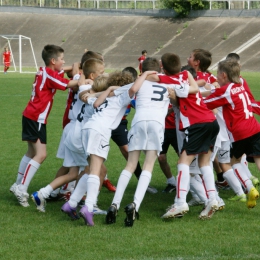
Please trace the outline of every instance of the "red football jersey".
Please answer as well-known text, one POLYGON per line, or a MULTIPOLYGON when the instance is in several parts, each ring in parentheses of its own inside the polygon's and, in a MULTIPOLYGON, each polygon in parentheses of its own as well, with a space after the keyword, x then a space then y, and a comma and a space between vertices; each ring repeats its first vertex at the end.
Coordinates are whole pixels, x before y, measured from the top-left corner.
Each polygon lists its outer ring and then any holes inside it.
POLYGON ((207 83, 211 84, 217 81, 217 79, 214 75, 209 72, 204 72, 198 71, 197 74, 196 80, 204 79, 206 82, 207 83))
POLYGON ((69 118, 69 111, 71 107, 72 101, 73 103, 74 93, 72 89, 69 89, 67 100, 65 111, 63 117, 63 128, 65 128, 65 127, 71 120, 69 118))
MULTIPOLYGON (((170 114, 166 116, 165 121, 165 128, 168 129, 174 129, 176 128, 175 121, 175 113, 174 112, 170 113, 170 114)), ((170 103, 169 108, 172 108, 172 106, 170 103)))
POLYGON ((3 59, 5 64, 10 65, 11 57, 11 52, 9 51, 5 52, 3 52, 3 59))
POLYGON ((147 57, 143 55, 138 58, 139 64, 139 69, 141 73, 142 70, 142 64, 143 62, 146 58, 147 57))
POLYGON ((253 115, 252 110, 251 102, 247 91, 245 87, 241 84, 230 83, 211 91, 213 93, 204 100, 210 110, 221 106, 223 107, 223 116, 229 133, 229 137, 232 142, 238 141, 249 137, 259 132, 260 132, 260 125, 253 115))
POLYGON ((69 80, 64 78, 59 75, 59 73, 47 67, 41 67, 37 73, 33 85, 31 98, 23 112, 24 116, 32 120, 45 124, 47 123, 47 118, 50 112, 53 103, 53 99, 57 89, 65 91, 69 80))
POLYGON ((245 88, 246 92, 248 93, 249 99, 250 99, 253 111, 253 113, 260 115, 260 102, 256 101, 246 81, 246 80, 241 77, 240 78, 241 82, 245 88))
MULTIPOLYGON (((180 123, 179 130, 183 130, 188 127, 194 124, 201 123, 213 122, 216 118, 213 113, 214 112, 210 111, 204 103, 201 95, 199 92, 196 94, 189 94, 187 98, 180 98, 178 99, 179 103, 180 117, 180 123)), ((158 75, 160 80, 159 82, 161 83, 170 84, 179 84, 180 81, 187 82, 188 80, 188 75, 187 71, 183 71, 178 74, 176 74, 172 76, 162 75, 158 75)))

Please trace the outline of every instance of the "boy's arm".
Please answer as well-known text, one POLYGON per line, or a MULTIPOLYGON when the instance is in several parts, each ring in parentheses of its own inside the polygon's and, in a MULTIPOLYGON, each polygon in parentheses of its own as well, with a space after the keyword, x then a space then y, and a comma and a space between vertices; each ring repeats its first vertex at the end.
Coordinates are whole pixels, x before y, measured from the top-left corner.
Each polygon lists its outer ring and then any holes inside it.
POLYGON ((174 90, 174 89, 168 87, 168 94, 169 92, 168 96, 170 100, 170 103, 177 107, 179 107, 179 104, 178 99, 174 90))
POLYGON ((199 92, 199 88, 197 83, 189 71, 188 72, 188 78, 190 87, 189 89, 189 93, 191 94, 195 94, 199 92))
POLYGON ((202 96, 203 97, 207 97, 211 94, 211 90, 207 90, 207 91, 200 92, 202 96))
POLYGON ((102 92, 101 93, 95 102, 94 101, 93 107, 96 108, 100 106, 105 100, 108 96, 113 96, 113 94, 114 96, 113 91, 118 87, 112 86, 110 87, 106 90, 102 92))
POLYGON ((129 90, 129 97, 133 97, 133 96, 141 87, 143 83, 149 75, 156 74, 158 73, 155 71, 147 71, 143 73, 135 82, 129 90))
POLYGON ((156 74, 152 74, 148 76, 147 76, 146 80, 154 82, 159 82, 159 80, 160 80, 158 75, 156 74))

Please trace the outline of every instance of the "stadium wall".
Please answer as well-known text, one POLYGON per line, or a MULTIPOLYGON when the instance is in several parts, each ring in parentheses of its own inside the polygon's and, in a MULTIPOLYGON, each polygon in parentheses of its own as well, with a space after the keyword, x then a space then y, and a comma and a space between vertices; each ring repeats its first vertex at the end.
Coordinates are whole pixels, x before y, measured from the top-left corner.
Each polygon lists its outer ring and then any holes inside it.
MULTIPOLYGON (((41 58, 42 47, 46 44, 56 44, 62 46, 65 50, 65 59, 67 65, 79 60, 85 48, 103 53, 107 68, 122 68, 128 66, 138 67, 137 59, 143 49, 147 50, 149 56, 159 57, 166 52, 174 52, 178 54, 184 64, 193 48, 204 48, 210 50, 213 55, 213 64, 217 62, 230 52, 234 51, 260 33, 260 10, 212 10, 191 12, 190 17, 183 19, 176 19, 173 11, 167 10, 95 10, 70 9, 0 6, 0 34, 21 34, 31 38, 36 56, 39 65, 43 65, 41 58)), ((240 52, 243 70, 252 71, 259 71, 260 65, 259 39, 247 46, 240 52)), ((26 66, 33 66, 33 60, 30 56, 28 47, 25 42, 22 49, 26 57, 23 61, 26 66)), ((2 50, 5 43, 0 39, 0 49, 2 50)), ((17 56, 18 50, 13 47, 13 53, 17 56)))

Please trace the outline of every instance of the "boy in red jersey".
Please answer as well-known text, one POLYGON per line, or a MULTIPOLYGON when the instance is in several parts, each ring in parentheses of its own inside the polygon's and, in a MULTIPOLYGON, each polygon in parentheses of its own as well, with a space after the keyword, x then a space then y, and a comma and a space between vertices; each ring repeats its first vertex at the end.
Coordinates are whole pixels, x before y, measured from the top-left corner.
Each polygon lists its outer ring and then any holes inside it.
POLYGON ((139 69, 141 75, 142 72, 142 64, 144 60, 145 60, 147 55, 147 51, 145 50, 142 51, 142 57, 141 55, 138 59, 139 63, 139 69))
POLYGON ((6 74, 10 66, 10 64, 12 60, 11 56, 11 52, 10 52, 8 47, 5 47, 4 49, 3 56, 4 72, 4 74, 6 74))
MULTIPOLYGON (((189 209, 188 205, 186 202, 186 197, 189 189, 190 179, 189 166, 198 153, 198 161, 203 181, 208 197, 208 202, 205 208, 200 214, 199 219, 205 219, 210 218, 218 207, 218 203, 216 199, 216 194, 213 171, 210 166, 210 158, 219 130, 219 126, 213 113, 206 106, 203 102, 201 94, 199 92, 195 94, 189 94, 187 98, 176 98, 175 92, 169 90, 170 98, 175 99, 178 103, 180 114, 180 119, 179 130, 184 132, 186 136, 184 140, 183 145, 178 162, 178 173, 176 183, 176 192, 175 203, 170 208, 161 218, 171 218, 183 216, 189 209)), ((190 82, 193 78, 189 79, 187 71, 180 72, 181 68, 180 60, 178 56, 172 53, 165 53, 161 59, 165 75, 158 75, 157 82, 162 83, 171 84, 177 81, 184 80, 190 82)))
POLYGON ((211 91, 211 95, 206 98, 205 102, 210 109, 222 106, 223 108, 223 116, 227 127, 230 140, 232 144, 231 151, 231 164, 234 171, 244 188, 248 191, 247 206, 249 208, 255 207, 256 201, 259 197, 259 193, 254 187, 252 182, 243 169, 241 162, 241 158, 244 153, 249 157, 253 157, 258 169, 260 169, 260 125, 254 117, 253 115, 251 103, 249 96, 244 85, 241 81, 240 74, 240 67, 238 63, 232 61, 226 60, 219 63, 217 75, 218 82, 221 87, 211 91))
POLYGON ((53 45, 46 45, 42 52, 42 58, 46 66, 40 68, 35 77, 32 90, 31 98, 23 112, 22 125, 22 140, 28 142, 28 149, 26 153, 23 157, 20 163, 16 183, 11 186, 10 191, 14 193, 21 205, 25 207, 29 207, 28 200, 29 196, 27 192, 28 187, 33 177, 46 157, 46 150, 47 136, 46 129, 47 119, 52 107, 54 96, 57 90, 64 90, 78 86, 78 81, 72 79, 71 81, 60 76, 59 73, 62 69, 63 64, 65 63, 64 58, 64 51, 61 47, 53 45))

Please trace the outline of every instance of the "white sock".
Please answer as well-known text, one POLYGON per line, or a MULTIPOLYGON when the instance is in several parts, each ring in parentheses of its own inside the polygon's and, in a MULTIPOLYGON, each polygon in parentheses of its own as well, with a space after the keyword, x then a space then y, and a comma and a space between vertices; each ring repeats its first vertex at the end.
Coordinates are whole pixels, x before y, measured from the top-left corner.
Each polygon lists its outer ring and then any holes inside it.
POLYGON ((40 191, 42 194, 44 198, 48 198, 53 190, 53 188, 49 185, 48 185, 45 187, 40 189, 40 191))
POLYGON ((234 173, 233 169, 231 169, 223 173, 223 178, 227 181, 229 185, 232 189, 236 195, 240 195, 244 194, 242 187, 238 179, 234 173))
POLYGON ((95 206, 97 206, 98 199, 99 193, 100 195, 100 191, 99 189, 98 194, 96 200, 94 203, 95 206))
POLYGON ((27 192, 28 188, 29 185, 31 181, 38 169, 39 169, 40 165, 39 163, 32 159, 31 159, 28 164, 25 171, 21 184, 19 185, 19 189, 23 192, 27 192))
POLYGON ((57 197, 58 193, 59 195, 60 189, 61 188, 56 188, 58 189, 53 190, 50 195, 53 197, 57 197))
POLYGON ((247 189, 247 191, 250 191, 251 188, 254 187, 251 180, 250 179, 245 172, 244 169, 243 165, 241 163, 237 163, 232 166, 232 167, 234 171, 235 174, 240 182, 243 186, 243 187, 247 189))
POLYGON ((246 173, 249 179, 253 176, 252 175, 249 169, 247 164, 243 163, 242 162, 241 160, 241 164, 245 173, 246 173))
POLYGON ((140 205, 143 199, 149 184, 152 176, 151 172, 144 170, 143 170, 138 181, 138 183, 134 196, 134 202, 136 205, 136 210, 138 213, 140 206, 140 205))
POLYGON ((197 198, 200 200, 204 202, 204 204, 207 204, 208 199, 207 196, 205 189, 203 185, 201 177, 199 175, 195 175, 195 176, 190 178, 190 189, 195 193, 197 198))
POLYGON ((104 181, 108 179, 107 173, 105 177, 104 176, 104 181))
POLYGON ((176 186, 176 181, 174 176, 172 176, 172 177, 167 179, 167 184, 170 184, 176 186))
POLYGON ((31 159, 32 158, 30 158, 25 155, 24 155, 20 162, 19 169, 18 167, 18 172, 16 182, 17 185, 21 184, 24 174, 25 171, 28 164, 31 159))
POLYGON ((91 174, 89 174, 87 182, 87 197, 85 203, 85 204, 88 208, 89 213, 90 212, 93 212, 93 208, 96 201, 97 201, 98 191, 99 193, 100 180, 99 176, 91 174))
POLYGON ((75 187, 76 181, 72 181, 62 186, 61 190, 60 188, 60 193, 63 194, 67 193, 68 191, 72 192, 73 191, 75 187))
MULTIPOLYGON (((247 166, 248 168, 248 163, 246 159, 246 155, 244 154, 241 158, 241 162, 242 164, 247 166)), ((251 177, 251 176, 250 175, 250 177, 251 177)))
POLYGON ((202 180, 204 187, 205 187, 207 196, 209 200, 216 199, 216 197, 215 192, 216 192, 214 176, 212 168, 209 166, 204 166, 200 168, 200 170, 202 174, 202 180))
POLYGON ((133 174, 126 170, 123 170, 121 173, 117 183, 117 188, 113 199, 112 204, 116 204, 117 205, 117 209, 119 209, 120 205, 121 202, 126 188, 133 174))
POLYGON ((77 184, 77 185, 68 202, 69 204, 72 208, 76 208, 78 204, 86 192, 87 190, 87 186, 88 174, 84 174, 80 179, 77 184))
POLYGON ((185 164, 177 164, 178 172, 176 183, 176 193, 175 202, 177 205, 181 205, 185 203, 186 203, 186 197, 189 190, 190 180, 189 166, 185 164))

